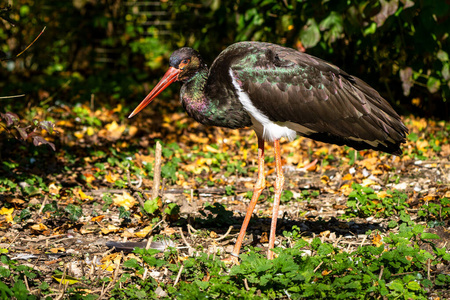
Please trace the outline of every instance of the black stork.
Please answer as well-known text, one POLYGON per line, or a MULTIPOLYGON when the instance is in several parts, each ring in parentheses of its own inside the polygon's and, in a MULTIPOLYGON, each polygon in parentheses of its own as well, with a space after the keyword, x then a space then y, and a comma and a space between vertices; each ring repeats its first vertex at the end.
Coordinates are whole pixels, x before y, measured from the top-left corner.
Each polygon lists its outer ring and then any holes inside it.
POLYGON ((238 257, 247 227, 258 199, 265 186, 264 163, 264 147, 265 141, 274 143, 276 170, 275 193, 269 243, 268 258, 272 259, 279 205, 284 181, 280 152, 280 139, 284 137, 292 141, 298 134, 319 141, 340 145, 348 145, 358 150, 365 149, 374 149, 397 155, 401 154, 400 144, 404 142, 408 130, 397 113, 379 93, 360 79, 348 74, 336 66, 313 56, 274 44, 258 42, 239 42, 230 46, 220 53, 209 69, 198 52, 187 47, 176 50, 170 57, 170 67, 161 80, 129 116, 130 119, 151 102, 158 94, 175 81, 181 81, 182 85, 180 93, 181 103, 189 115, 202 124, 235 129, 249 127, 255 130, 258 140, 258 176, 250 203, 232 254, 238 257))

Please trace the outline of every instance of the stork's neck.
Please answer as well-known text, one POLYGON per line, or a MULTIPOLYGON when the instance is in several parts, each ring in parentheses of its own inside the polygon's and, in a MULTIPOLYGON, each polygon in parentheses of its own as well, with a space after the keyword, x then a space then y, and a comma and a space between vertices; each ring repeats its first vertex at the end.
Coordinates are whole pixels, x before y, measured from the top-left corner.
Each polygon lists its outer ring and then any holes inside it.
POLYGON ((231 128, 240 128, 252 125, 251 119, 242 106, 235 93, 228 88, 233 88, 230 80, 229 87, 225 81, 218 81, 208 78, 209 72, 205 65, 195 74, 184 83, 181 89, 180 95, 182 104, 189 115, 202 124, 212 126, 217 126, 231 128))
POLYGON ((205 123, 204 118, 210 117, 211 109, 211 101, 205 94, 205 89, 208 77, 208 71, 207 67, 202 67, 196 74, 186 81, 184 83, 181 89, 180 93, 181 101, 188 114, 201 123, 205 123))

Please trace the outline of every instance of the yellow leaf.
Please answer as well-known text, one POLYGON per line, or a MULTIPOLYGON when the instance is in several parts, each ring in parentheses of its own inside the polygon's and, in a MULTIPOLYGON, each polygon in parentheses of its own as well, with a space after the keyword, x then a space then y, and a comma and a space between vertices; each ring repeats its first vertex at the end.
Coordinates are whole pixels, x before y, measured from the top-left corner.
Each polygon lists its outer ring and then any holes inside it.
POLYGON ((132 126, 129 126, 128 134, 131 138, 132 137, 138 132, 138 128, 135 126, 131 125, 132 126))
POLYGON ((75 132, 74 131, 74 136, 78 139, 82 139, 84 135, 83 132, 79 131, 75 132))
POLYGON ((128 210, 136 204, 137 202, 133 196, 126 192, 122 192, 124 193, 121 195, 115 195, 113 201, 115 205, 124 207, 127 211, 128 210))
POLYGON ((323 154, 325 155, 329 153, 329 147, 323 146, 325 147, 322 147, 315 151, 314 154, 315 156, 319 156, 323 154))
POLYGON ((10 214, 9 214, 5 216, 5 220, 9 223, 15 223, 13 220, 13 216, 10 214))
POLYGON ((49 228, 45 225, 41 223, 33 225, 32 224, 31 229, 32 229, 36 231, 44 231, 48 229, 49 228))
POLYGON ((322 232, 321 231, 320 236, 325 237, 329 237, 331 233, 329 230, 327 230, 322 232))
POLYGON ((89 137, 90 136, 94 135, 95 131, 93 127, 88 127, 86 133, 89 137))
POLYGON ((373 180, 368 178, 364 178, 361 184, 361 186, 362 186, 366 187, 371 185, 375 185, 378 183, 373 180))
POLYGON ((52 278, 56 280, 58 282, 62 283, 63 285, 67 284, 71 285, 79 282, 79 279, 75 278, 76 277, 67 276, 67 275, 63 277, 62 273, 57 275, 53 275, 52 278))
POLYGON ((121 259, 122 259, 122 255, 119 253, 114 253, 104 257, 101 261, 104 264, 100 266, 102 267, 101 268, 107 271, 108 271, 112 272, 115 268, 115 266, 119 264, 121 259))
POLYGON ((135 236, 141 238, 143 238, 147 236, 152 229, 153 227, 154 226, 150 225, 144 228, 140 231, 135 233, 135 236))
POLYGON ((348 173, 343 177, 342 178, 343 181, 347 180, 351 180, 353 178, 352 174, 348 173))
POLYGON ((339 190, 346 196, 348 196, 353 190, 350 185, 351 184, 345 184, 341 186, 339 190))
POLYGON ((117 107, 112 110, 114 112, 121 112, 122 110, 122 105, 120 104, 118 104, 117 107))
POLYGON ((429 145, 428 141, 424 140, 420 140, 416 142, 416 146, 418 150, 422 151, 426 151, 426 149, 429 145))
POLYGON ((329 182, 329 177, 327 175, 323 175, 321 178, 322 183, 327 184, 325 183, 329 182))
POLYGON ((86 195, 81 189, 78 189, 77 191, 79 196, 81 200, 93 200, 93 197, 91 196, 86 195))
POLYGON ((121 229, 120 228, 113 225, 109 225, 105 228, 101 228, 101 230, 103 234, 107 234, 113 232, 117 232, 121 229))
POLYGON ((92 217, 91 220, 93 222, 101 222, 105 216, 104 215, 100 215, 98 216, 92 217))
POLYGON ((61 186, 57 186, 55 182, 51 183, 48 187, 49 191, 50 194, 55 195, 59 194, 60 189, 61 191, 61 186))
POLYGON ((207 144, 207 146, 206 144, 203 148, 204 153, 205 152, 217 153, 221 152, 221 151, 207 144))
POLYGON ((377 193, 377 197, 382 199, 388 197, 392 197, 392 195, 387 193, 386 191, 381 191, 377 193))
POLYGON ((105 176, 106 181, 110 183, 115 183, 120 177, 120 175, 118 174, 113 174, 110 172, 107 173, 109 174, 105 176))
POLYGON ((66 251, 65 248, 61 247, 57 247, 59 248, 51 248, 49 251, 52 253, 64 252, 66 251))
POLYGON ((95 180, 96 180, 95 176, 90 173, 83 173, 84 177, 85 175, 85 180, 87 183, 91 183, 95 180))
POLYGON ((377 247, 380 247, 382 244, 383 246, 382 237, 377 233, 375 237, 372 239, 372 243, 377 247))
POLYGON ((120 125, 115 121, 113 121, 113 122, 106 125, 104 129, 100 130, 98 135, 111 141, 114 141, 119 139, 122 135, 126 128, 126 126, 124 125, 120 125))
POLYGON ((11 208, 9 209, 5 207, 2 207, 0 210, 0 215, 10 215, 14 212, 14 208, 11 208))

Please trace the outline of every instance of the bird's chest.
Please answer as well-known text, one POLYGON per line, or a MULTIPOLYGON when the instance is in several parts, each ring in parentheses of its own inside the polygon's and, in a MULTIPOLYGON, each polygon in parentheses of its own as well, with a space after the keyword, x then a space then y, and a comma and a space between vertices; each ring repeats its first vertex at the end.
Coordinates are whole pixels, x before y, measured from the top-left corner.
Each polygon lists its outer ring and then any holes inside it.
POLYGON ((235 129, 238 128, 248 127, 252 125, 251 117, 245 110, 240 102, 236 93, 222 84, 216 84, 213 86, 207 86, 202 93, 196 93, 192 90, 185 88, 181 90, 181 101, 183 106, 188 114, 197 121, 205 125, 213 126, 217 126, 235 129))

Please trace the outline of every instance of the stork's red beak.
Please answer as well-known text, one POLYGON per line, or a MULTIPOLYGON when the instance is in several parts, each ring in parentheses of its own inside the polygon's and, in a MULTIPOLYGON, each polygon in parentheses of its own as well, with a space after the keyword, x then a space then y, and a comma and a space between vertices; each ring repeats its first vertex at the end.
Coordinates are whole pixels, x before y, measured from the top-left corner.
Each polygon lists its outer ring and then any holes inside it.
POLYGON ((139 112, 145 107, 160 93, 172 83, 178 80, 178 75, 182 71, 173 67, 170 67, 163 77, 159 82, 153 89, 145 98, 135 109, 129 116, 128 118, 130 118, 137 114, 139 112))

